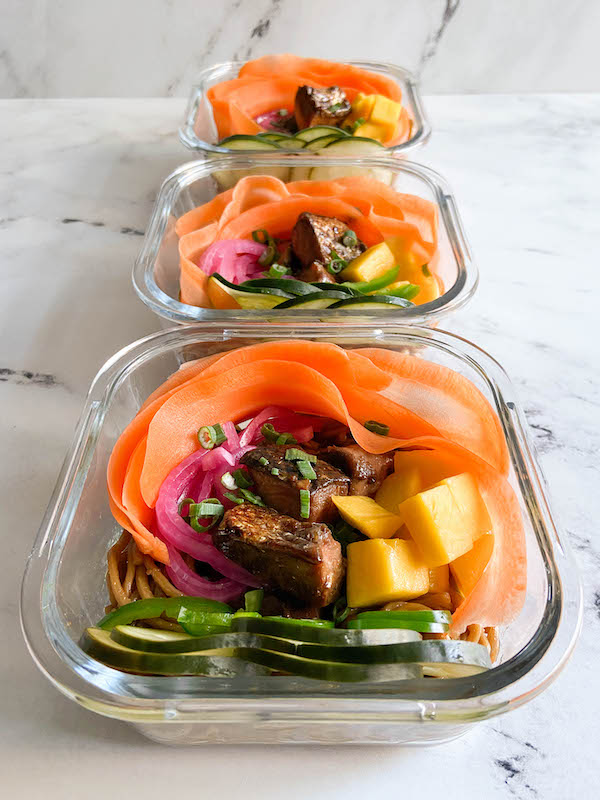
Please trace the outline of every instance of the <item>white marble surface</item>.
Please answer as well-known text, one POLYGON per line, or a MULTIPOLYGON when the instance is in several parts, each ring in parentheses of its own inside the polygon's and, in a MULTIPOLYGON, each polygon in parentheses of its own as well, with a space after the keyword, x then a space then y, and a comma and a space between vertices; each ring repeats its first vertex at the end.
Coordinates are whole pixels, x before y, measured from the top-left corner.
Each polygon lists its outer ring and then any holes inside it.
POLYGON ((398 63, 421 75, 426 93, 600 91, 600 3, 596 0, 441 0, 326 0, 126 0, 2 0, 0 34, 0 97, 139 96, 186 96, 199 71, 212 63, 282 51, 339 59, 370 59, 398 63))
POLYGON ((0 496, 2 515, 0 605, 0 771, 3 797, 45 798, 178 797, 201 791, 203 796, 279 798, 283 788, 288 798, 440 797, 480 800, 592 798, 599 782, 597 744, 600 733, 600 613, 599 462, 600 438, 598 234, 600 97, 440 97, 427 100, 436 133, 421 157, 445 174, 452 183, 481 268, 481 288, 473 303, 447 325, 479 343, 502 362, 518 386, 551 489, 557 518, 572 540, 585 579, 585 620, 582 640, 565 672, 544 695, 519 710, 476 727, 465 738, 432 750, 364 748, 283 749, 243 748, 167 749, 148 743, 126 725, 92 715, 61 696, 37 670, 25 650, 16 616, 21 571, 70 440, 88 383, 102 362, 118 347, 158 327, 155 318, 135 299, 129 274, 159 181, 186 156, 174 136, 184 108, 180 100, 0 101, 0 408, 0 496))

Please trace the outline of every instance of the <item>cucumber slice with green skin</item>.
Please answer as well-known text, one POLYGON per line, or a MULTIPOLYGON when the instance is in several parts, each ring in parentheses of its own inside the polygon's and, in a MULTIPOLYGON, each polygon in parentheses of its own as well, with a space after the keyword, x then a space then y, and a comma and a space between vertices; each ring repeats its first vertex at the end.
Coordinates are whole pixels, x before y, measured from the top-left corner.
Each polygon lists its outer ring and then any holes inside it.
POLYGON ((158 675, 198 675, 218 677, 252 676, 258 674, 268 674, 268 670, 257 671, 247 660, 235 657, 232 651, 213 652, 210 656, 203 653, 153 653, 125 647, 112 639, 110 632, 95 628, 88 628, 82 637, 81 644, 83 650, 97 660, 109 666, 122 671, 158 675))
POLYGON ((327 135, 335 135, 339 138, 350 138, 349 133, 340 128, 333 126, 316 126, 304 129, 296 133, 293 137, 305 142, 309 142, 327 135))
POLYGON ((388 637, 393 636, 393 631, 356 631, 332 627, 332 623, 327 627, 320 625, 299 624, 298 620, 283 618, 238 618, 232 620, 231 632, 250 632, 305 642, 338 645, 346 644, 350 645, 355 644, 379 643, 391 641, 388 637))
POLYGON ((314 293, 313 284, 291 278, 284 278, 280 279, 274 278, 260 278, 245 281, 239 286, 251 288, 255 287, 274 288, 280 289, 290 294, 299 296, 314 293))
POLYGON ((361 612, 357 614, 356 618, 367 620, 377 619, 400 620, 412 620, 433 623, 450 624, 452 619, 451 612, 444 610, 405 610, 399 609, 397 610, 371 611, 361 612))
POLYGON ((241 134, 225 138, 219 142, 219 146, 232 150, 277 150, 281 149, 275 141, 265 139, 250 135, 241 135, 241 134))
POLYGON ((350 287, 340 283, 340 284, 324 282, 314 282, 309 285, 311 286, 320 289, 320 290, 342 292, 349 296, 358 296, 361 294, 350 287))
POLYGON ((407 629, 417 631, 423 633, 445 633, 449 630, 449 625, 444 623, 428 622, 412 619, 401 620, 385 619, 360 619, 356 618, 347 622, 348 629, 369 629, 392 628, 407 629))
POLYGON ((328 308, 349 296, 342 292, 334 290, 322 290, 314 292, 283 302, 277 306, 277 310, 294 309, 317 309, 328 308))
POLYGON ((286 150, 298 151, 302 151, 305 147, 306 143, 301 140, 299 140, 292 136, 286 138, 286 140, 282 140, 277 143, 280 147, 286 150))
POLYGON ((358 156, 365 155, 384 155, 386 148, 381 143, 374 139, 364 137, 348 136, 331 143, 327 147, 330 155, 354 155, 358 156))
POLYGON ((305 145, 305 151, 318 151, 326 147, 331 143, 339 140, 339 135, 333 134, 329 134, 331 135, 322 136, 312 140, 305 145))
POLYGON ((362 296, 349 297, 334 304, 331 308, 336 309, 364 310, 383 311, 397 310, 400 308, 406 308, 411 307, 415 304, 407 300, 389 295, 368 295, 362 296))
POLYGON ((261 140, 277 142, 284 140, 288 140, 294 137, 290 135, 279 133, 272 132, 261 132, 250 138, 257 138, 261 140))
MULTIPOLYGON (((320 153, 327 156, 354 156, 358 157, 369 156, 376 157, 386 155, 386 148, 380 143, 373 139, 349 136, 331 142, 320 153)), ((311 180, 332 180, 342 177, 357 175, 364 175, 366 170, 374 178, 387 185, 391 185, 393 176, 391 171, 380 167, 350 166, 320 166, 312 169, 310 177, 311 180)))
POLYGON ((228 281, 216 272, 210 276, 209 281, 217 281, 227 292, 230 296, 234 298, 243 309, 272 309, 287 299, 293 299, 294 295, 290 292, 286 292, 280 289, 263 287, 253 287, 249 288, 234 284, 228 281))
MULTIPOLYGON (((374 646, 388 646, 420 641, 420 633, 410 630, 389 629, 382 631, 346 631, 339 629, 322 629, 328 631, 327 640, 319 643, 307 643, 294 638, 278 637, 266 634, 243 631, 211 634, 204 636, 193 636, 183 633, 130 626, 117 626, 111 630, 111 638, 123 646, 148 652, 168 653, 201 652, 240 647, 250 647, 287 653, 319 660, 344 660, 345 656, 342 651, 350 649, 362 652, 374 646)), ((370 662, 372 658, 368 653, 364 659, 352 658, 350 660, 370 662)))

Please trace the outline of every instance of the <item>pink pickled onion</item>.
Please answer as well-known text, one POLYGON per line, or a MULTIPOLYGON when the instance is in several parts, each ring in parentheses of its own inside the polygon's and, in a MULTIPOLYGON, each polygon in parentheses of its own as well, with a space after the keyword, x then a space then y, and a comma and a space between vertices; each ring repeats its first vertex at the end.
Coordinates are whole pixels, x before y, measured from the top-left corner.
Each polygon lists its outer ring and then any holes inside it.
POLYGON ((264 269, 259 263, 258 259, 266 249, 265 245, 252 240, 238 239, 231 240, 219 240, 212 243, 200 257, 197 265, 208 275, 218 272, 222 277, 231 282, 239 283, 261 273, 264 269))
POLYGON ((244 446, 254 442, 259 434, 262 427, 266 422, 271 422, 277 431, 291 433, 299 443, 309 441, 313 434, 314 422, 320 418, 299 414, 283 407, 271 406, 264 409, 256 415, 243 432, 240 438, 240 444, 244 446))
POLYGON ((256 117, 254 121, 265 130, 272 130, 281 132, 282 128, 281 123, 289 118, 293 114, 285 108, 286 114, 284 115, 280 114, 280 109, 277 110, 266 112, 256 117))
POLYGON ((214 582, 202 578, 186 565, 177 549, 167 544, 170 562, 166 567, 167 576, 175 586, 186 595, 204 597, 210 599, 228 602, 235 600, 242 594, 244 586, 230 579, 224 579, 214 582))

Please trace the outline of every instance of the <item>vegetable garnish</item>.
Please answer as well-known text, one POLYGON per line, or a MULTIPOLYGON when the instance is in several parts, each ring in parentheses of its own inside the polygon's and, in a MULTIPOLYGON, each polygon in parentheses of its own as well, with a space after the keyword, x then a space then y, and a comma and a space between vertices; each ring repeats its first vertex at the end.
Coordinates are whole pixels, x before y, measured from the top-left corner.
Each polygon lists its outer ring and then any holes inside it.
POLYGON ((264 589, 255 589, 245 593, 244 599, 245 612, 260 612, 264 596, 264 589))
POLYGON ((264 501, 260 497, 249 490, 244 488, 240 488, 239 492, 242 497, 249 502, 257 506, 266 507, 264 501))
POLYGON ((118 625, 127 625, 138 620, 156 618, 164 615, 172 619, 176 619, 183 604, 191 610, 210 612, 231 612, 232 610, 227 604, 206 598, 185 596, 183 597, 156 597, 131 602, 110 612, 98 623, 98 627, 108 631, 118 625))
POLYGON ((343 108, 344 108, 344 103, 335 103, 330 106, 329 106, 328 110, 332 113, 335 113, 343 108))
POLYGON ((333 617, 334 625, 341 625, 349 615, 352 610, 347 606, 347 602, 345 596, 340 596, 335 603, 333 607, 333 617))
POLYGON ((342 245, 349 247, 354 246, 358 243, 358 238, 355 232, 351 229, 347 230, 342 237, 342 245))
POLYGON ((280 470, 277 468, 275 467, 271 469, 271 473, 272 475, 277 476, 280 474, 280 470))
POLYGON ((348 287, 363 294, 367 294, 378 290, 383 289, 391 284, 397 279, 399 272, 399 266, 395 266, 379 277, 367 282, 344 282, 343 285, 348 287))
POLYGON ((374 420, 370 420, 364 423, 364 427, 368 430, 376 434, 383 436, 388 436, 390 429, 388 425, 378 422, 374 420))
POLYGON ((178 513, 184 516, 189 516, 189 509, 187 514, 183 514, 183 509, 187 506, 193 505, 196 501, 192 498, 186 497, 181 500, 178 505, 178 513))
POLYGON ((296 465, 303 478, 311 480, 315 480, 317 477, 316 473, 310 462, 307 461, 297 460, 296 465))
POLYGON ((211 449, 222 444, 227 441, 227 437, 223 431, 222 426, 218 423, 212 426, 203 426, 199 429, 197 434, 198 440, 204 449, 211 449))
POLYGON ((270 243, 271 239, 270 235, 266 229, 260 229, 252 231, 252 237, 254 241, 260 244, 268 245, 270 243))
POLYGON ((348 545, 354 542, 362 540, 366 537, 363 534, 344 520, 341 520, 330 527, 333 537, 340 543, 342 550, 342 555, 346 557, 346 552, 348 545))
POLYGON ((304 519, 308 519, 310 516, 310 492, 305 489, 301 489, 299 493, 300 497, 300 516, 304 519))
POLYGON ((296 443, 296 438, 292 435, 287 433, 283 433, 278 436, 275 443, 278 445, 292 444, 296 443))
POLYGON ((292 461, 302 461, 316 463, 317 459, 317 455, 309 454, 300 449, 296 448, 288 448, 285 453, 285 460, 292 461))
POLYGON ((239 497, 235 494, 231 492, 227 491, 228 492, 224 492, 224 496, 232 502, 236 504, 237 505, 244 503, 245 501, 244 499, 239 497))
POLYGON ((252 480, 249 475, 248 472, 238 467, 233 473, 233 477, 236 483, 237 487, 245 489, 249 488, 252 484, 252 480))
POLYGON ((284 108, 280 108, 282 109, 279 109, 278 114, 283 117, 283 116, 287 116, 289 112, 288 111, 288 110, 284 108))
POLYGON ((260 256, 258 260, 259 264, 266 267, 271 265, 275 260, 277 256, 277 250, 274 244, 272 242, 268 244, 266 249, 260 256))
POLYGON ((237 488, 237 484, 234 477, 230 472, 225 472, 221 477, 221 482, 223 486, 227 489, 231 491, 235 490, 237 488))
POLYGON ((431 277, 432 274, 427 263, 422 266, 422 271, 425 276, 427 277, 431 277))
POLYGON ((268 459, 263 456, 259 459, 259 463, 263 466, 266 466, 268 463, 268 459))
POLYGON ((365 124, 366 120, 362 117, 361 117, 356 120, 353 124, 344 126, 345 130, 351 133, 351 134, 358 129, 361 125, 365 124))
POLYGON ((283 276, 289 274, 290 271, 288 267, 284 265, 276 263, 273 263, 270 267, 270 269, 265 273, 267 277, 272 278, 278 278, 283 276))
POLYGON ((406 283, 408 284, 394 288, 384 288, 375 292, 375 294, 385 294, 406 299, 407 300, 411 300, 418 295, 421 289, 417 284, 406 283))
POLYGON ((335 275, 342 271, 348 264, 348 262, 336 255, 333 259, 330 260, 326 266, 329 273, 335 275))

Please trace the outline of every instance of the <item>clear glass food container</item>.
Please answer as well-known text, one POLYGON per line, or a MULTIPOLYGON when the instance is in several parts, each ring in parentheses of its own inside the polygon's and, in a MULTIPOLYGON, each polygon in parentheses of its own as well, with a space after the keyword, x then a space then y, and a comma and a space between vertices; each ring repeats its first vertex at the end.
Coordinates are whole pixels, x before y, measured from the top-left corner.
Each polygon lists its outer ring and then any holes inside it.
MULTIPOLYGON (((211 66, 200 73, 197 85, 193 87, 188 104, 184 123, 179 132, 180 139, 185 146, 200 155, 226 153, 233 152, 227 148, 219 147, 217 143, 219 139, 215 123, 211 104, 207 97, 207 91, 215 84, 237 78, 240 68, 246 63, 242 61, 233 61, 211 66)), ((410 72, 396 65, 372 61, 348 61, 344 63, 381 74, 397 83, 402 91, 402 103, 411 118, 411 135, 407 141, 381 150, 387 154, 402 156, 425 143, 431 134, 431 128, 424 110, 417 81, 410 72)))
POLYGON ((106 487, 107 462, 114 443, 146 397, 186 360, 252 343, 285 338, 290 332, 286 326, 204 324, 156 333, 125 348, 106 363, 92 385, 75 437, 27 564, 22 586, 21 613, 25 639, 38 666, 62 693, 94 712, 129 722, 151 739, 166 743, 387 743, 420 744, 441 742, 463 734, 474 723, 510 710, 534 698, 557 676, 572 651, 581 623, 582 601, 578 575, 565 540, 556 529, 547 500, 545 482, 535 459, 512 385, 501 367, 486 352, 452 334, 422 328, 391 326, 381 329, 347 325, 336 330, 325 324, 306 326, 301 335, 307 339, 334 342, 345 348, 374 346, 409 352, 455 369, 473 381, 498 411, 511 458, 510 481, 519 499, 525 526, 528 557, 527 602, 517 620, 500 630, 501 652, 498 666, 473 676, 446 680, 429 678, 388 683, 339 684, 284 677, 239 677, 232 679, 193 677, 155 677, 121 673, 90 658, 77 644, 82 631, 102 617, 107 598, 105 575, 107 549, 121 532, 109 509, 106 487))
POLYGON ((142 248, 133 268, 133 281, 136 292, 145 304, 160 317, 163 327, 207 320, 288 322, 304 324, 326 320, 337 323, 360 320, 373 325, 393 321, 405 324, 436 325, 443 316, 461 307, 471 299, 478 285, 478 271, 473 259, 453 195, 446 181, 432 169, 411 162, 392 158, 334 159, 285 154, 277 157, 231 155, 188 163, 175 170, 164 182, 157 198, 142 248), (312 168, 325 166, 342 174, 370 174, 389 183, 399 192, 413 194, 432 202, 438 208, 438 253, 435 271, 441 278, 445 291, 439 298, 418 306, 379 311, 363 310, 224 310, 201 308, 179 302, 179 265, 178 240, 175 230, 176 220, 189 210, 208 201, 221 191, 224 180, 229 186, 248 174, 271 174, 285 181, 306 179, 312 168))

